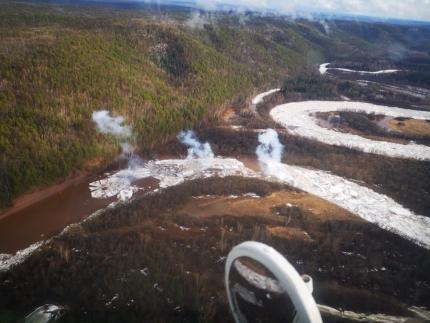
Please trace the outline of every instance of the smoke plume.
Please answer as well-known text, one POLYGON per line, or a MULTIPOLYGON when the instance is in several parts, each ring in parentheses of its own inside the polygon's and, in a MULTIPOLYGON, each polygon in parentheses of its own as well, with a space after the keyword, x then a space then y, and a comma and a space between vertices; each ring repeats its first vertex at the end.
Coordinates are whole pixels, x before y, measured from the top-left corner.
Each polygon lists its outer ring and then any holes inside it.
POLYGON ((187 158, 213 158, 214 155, 211 148, 209 143, 201 143, 198 139, 193 131, 182 131, 177 136, 178 140, 183 144, 188 147, 188 154, 187 158))
POLYGON ((109 111, 105 110, 101 110, 93 112, 92 119, 95 123, 99 132, 105 134, 110 134, 114 136, 119 139, 122 150, 122 157, 127 158, 128 160, 129 168, 143 163, 139 156, 133 154, 133 147, 132 143, 133 137, 133 132, 131 126, 125 125, 124 122, 124 117, 120 116, 115 117, 111 116, 109 111))
POLYGON ((260 162, 267 163, 272 162, 276 162, 280 164, 282 156, 284 147, 279 141, 278 134, 274 129, 268 129, 263 132, 259 134, 258 139, 260 144, 257 148, 256 153, 260 162))
POLYGON ((130 126, 123 125, 124 119, 122 116, 112 117, 109 111, 105 110, 101 110, 93 112, 92 117, 93 121, 96 123, 98 131, 105 134, 111 134, 117 137, 124 138, 130 138, 132 134, 132 130, 130 126))
POLYGON ((94 111, 91 118, 95 123, 99 132, 105 134, 109 134, 115 136, 119 141, 122 149, 122 153, 120 157, 126 159, 127 163, 127 167, 117 173, 115 185, 122 188, 118 196, 122 200, 129 199, 137 189, 131 184, 138 178, 134 172, 143 166, 144 162, 141 157, 134 153, 134 148, 132 143, 134 138, 132 127, 124 124, 124 117, 120 116, 111 116, 110 112, 106 110, 94 111))
POLYGON ((327 21, 323 20, 320 20, 320 23, 323 27, 326 35, 330 35, 331 30, 330 27, 330 26, 327 21))
POLYGON ((266 176, 270 176, 275 177, 280 180, 293 184, 294 182, 293 180, 285 170, 285 166, 281 163, 284 147, 279 140, 278 133, 272 129, 268 129, 263 132, 259 134, 258 138, 259 144, 256 150, 261 169, 266 176))
POLYGON ((427 0, 356 0, 352 1, 344 0, 291 0, 287 1, 273 0, 196 0, 196 7, 205 10, 214 10, 225 9, 223 10, 255 11, 261 13, 270 13, 288 15, 294 17, 305 17, 321 14, 332 14, 368 16, 386 18, 417 19, 427 21, 430 19, 430 7, 427 0))

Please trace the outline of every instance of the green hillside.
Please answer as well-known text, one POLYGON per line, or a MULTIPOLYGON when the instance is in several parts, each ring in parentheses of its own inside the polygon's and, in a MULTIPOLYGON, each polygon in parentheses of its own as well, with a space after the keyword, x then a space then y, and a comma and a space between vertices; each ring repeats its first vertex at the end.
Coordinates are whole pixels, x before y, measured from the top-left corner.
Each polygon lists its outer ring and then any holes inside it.
POLYGON ((319 23, 255 17, 244 23, 236 17, 219 14, 195 28, 188 26, 189 15, 184 12, 156 14, 137 9, 104 8, 96 5, 88 7, 43 4, 38 2, 21 3, 3 2, 0 17, 0 208, 8 206, 13 198, 29 190, 50 184, 88 166, 93 159, 109 162, 118 154, 119 148, 114 139, 97 133, 91 119, 91 113, 96 110, 105 109, 125 116, 126 120, 135 129, 136 143, 140 149, 147 149, 170 138, 182 129, 194 127, 205 122, 213 122, 221 110, 238 98, 248 98, 257 91, 281 84, 286 76, 329 59, 364 56, 373 57, 385 55, 383 50, 373 43, 365 41, 357 31, 351 39, 346 37, 345 26, 332 26, 333 34, 327 36, 319 23))
POLYGON ((97 156, 110 161, 118 152, 118 146, 112 145, 113 139, 97 134, 90 117, 94 110, 107 109, 125 116, 128 123, 132 124, 136 132, 138 145, 143 149, 168 138, 181 129, 195 126, 199 122, 212 119, 221 108, 240 95, 248 95, 256 89, 278 80, 287 73, 287 67, 298 59, 297 53, 265 39, 244 28, 219 27, 196 30, 189 29, 181 23, 164 20, 155 21, 143 12, 136 11, 49 7, 44 5, 24 5, 6 4, 0 14, 0 187, 0 206, 6 206, 12 198, 34 187, 50 183, 86 166, 85 162, 97 156))

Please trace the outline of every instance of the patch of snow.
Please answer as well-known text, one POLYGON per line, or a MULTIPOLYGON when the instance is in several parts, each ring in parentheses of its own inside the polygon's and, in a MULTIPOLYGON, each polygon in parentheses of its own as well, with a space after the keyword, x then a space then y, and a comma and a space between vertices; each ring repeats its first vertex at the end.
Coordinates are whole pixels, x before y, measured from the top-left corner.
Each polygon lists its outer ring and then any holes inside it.
POLYGON ((348 147, 366 152, 395 157, 425 160, 430 160, 430 147, 413 143, 403 144, 380 141, 374 141, 357 135, 339 132, 321 127, 317 124, 315 119, 308 114, 319 112, 347 111, 373 113, 393 117, 404 117, 425 120, 430 119, 430 112, 426 111, 420 111, 377 105, 361 102, 337 101, 305 101, 284 104, 276 106, 270 113, 271 117, 278 123, 284 126, 292 134, 312 139, 332 145, 348 147))
POLYGON ((280 91, 281 90, 280 88, 276 88, 263 93, 259 94, 253 98, 252 103, 253 105, 257 105, 263 102, 264 98, 272 94, 280 91))
POLYGON ((243 126, 241 125, 231 125, 230 127, 235 130, 239 130, 243 129, 243 126))
POLYGON ((112 298, 111 300, 105 303, 105 306, 109 306, 114 302, 119 299, 119 295, 117 292, 112 298))
POLYGON ((216 195, 212 195, 208 194, 206 195, 192 196, 193 199, 203 199, 212 198, 216 198, 216 195))
POLYGON ((244 196, 242 197, 253 198, 261 198, 258 194, 254 193, 246 193, 242 195, 244 196))

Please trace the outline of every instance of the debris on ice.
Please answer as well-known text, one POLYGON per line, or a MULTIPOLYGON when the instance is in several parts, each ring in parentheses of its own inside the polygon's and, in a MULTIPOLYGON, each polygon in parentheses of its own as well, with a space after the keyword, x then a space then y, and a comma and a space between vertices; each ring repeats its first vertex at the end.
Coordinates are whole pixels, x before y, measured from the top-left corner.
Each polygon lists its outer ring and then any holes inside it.
POLYGON ((92 197, 99 198, 116 197, 121 200, 125 200, 129 199, 140 189, 132 183, 137 180, 151 177, 159 180, 159 188, 165 188, 180 184, 187 180, 212 177, 240 176, 253 177, 257 176, 253 171, 245 167, 243 163, 235 159, 215 157, 208 157, 204 158, 194 158, 180 159, 158 160, 149 161, 141 166, 133 169, 126 169, 110 175, 103 179, 93 182, 89 184, 92 197))

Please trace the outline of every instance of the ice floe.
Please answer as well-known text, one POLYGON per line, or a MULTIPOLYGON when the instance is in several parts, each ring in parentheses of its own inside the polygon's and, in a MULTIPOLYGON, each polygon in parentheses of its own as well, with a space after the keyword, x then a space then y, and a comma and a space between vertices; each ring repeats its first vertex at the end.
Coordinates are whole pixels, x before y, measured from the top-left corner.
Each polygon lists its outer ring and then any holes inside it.
POLYGON ((116 197, 120 200, 126 200, 132 197, 134 193, 141 189, 132 184, 137 180, 145 178, 154 178, 159 180, 159 187, 164 188, 180 184, 187 180, 212 177, 240 176, 255 177, 256 173, 244 166, 244 164, 236 159, 216 157, 207 157, 205 158, 195 158, 177 159, 157 160, 149 161, 141 166, 134 169, 127 169, 119 171, 113 174, 108 174, 106 178, 90 183, 90 190, 93 198, 99 198, 116 197))
POLYGON ((399 72, 401 71, 396 69, 392 69, 373 71, 365 71, 355 70, 344 68, 331 68, 327 67, 332 63, 324 63, 319 66, 319 71, 322 75, 326 74, 328 70, 337 70, 342 72, 351 73, 357 73, 363 75, 372 75, 385 74, 389 74, 399 72))
POLYGON ((267 129, 265 133, 259 135, 258 139, 260 143, 256 150, 257 155, 264 174, 285 183, 322 198, 337 205, 382 228, 406 238, 430 250, 430 218, 415 214, 387 196, 376 192, 362 185, 325 171, 315 170, 297 166, 293 166, 281 163, 281 159, 283 147, 279 141, 278 134, 272 129, 267 129))
POLYGON ((270 115, 275 121, 283 126, 292 134, 312 139, 332 145, 348 147, 366 152, 395 157, 425 160, 430 160, 430 147, 413 143, 403 144, 381 141, 376 141, 352 134, 344 133, 322 127, 317 124, 315 119, 312 115, 318 112, 347 111, 382 114, 386 116, 395 117, 402 117, 426 120, 430 119, 430 112, 404 109, 361 102, 341 101, 304 101, 290 103, 279 105, 271 110, 270 115))
POLYGON ((280 180, 304 191, 311 193, 337 205, 382 228, 406 238, 425 248, 430 249, 430 218, 415 214, 387 196, 376 192, 366 187, 336 175, 323 171, 309 169, 302 167, 294 166, 283 164, 278 164, 275 171, 272 175, 280 180))
POLYGON ((280 88, 276 88, 263 93, 259 94, 253 98, 252 103, 254 105, 255 105, 259 104, 263 102, 264 98, 272 94, 280 91, 280 88))

